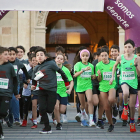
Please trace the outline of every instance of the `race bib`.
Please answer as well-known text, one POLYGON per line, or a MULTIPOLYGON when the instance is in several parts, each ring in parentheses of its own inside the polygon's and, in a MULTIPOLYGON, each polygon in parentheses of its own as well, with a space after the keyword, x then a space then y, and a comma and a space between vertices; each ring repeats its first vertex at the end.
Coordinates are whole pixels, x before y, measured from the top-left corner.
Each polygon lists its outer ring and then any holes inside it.
POLYGON ((13 65, 16 75, 17 73, 18 68, 17 65, 13 65))
POLYGON ((3 89, 8 89, 9 79, 5 78, 0 78, 0 88, 3 89))
POLYGON ((122 71, 122 80, 131 80, 135 79, 135 75, 134 71, 122 71))
POLYGON ((57 71, 56 75, 57 77, 57 81, 63 81, 61 74, 60 75, 57 71))
MULTIPOLYGON (((110 81, 112 77, 112 72, 103 72, 103 80, 110 81)), ((114 75, 114 79, 115 81, 115 77, 114 75)))
POLYGON ((91 68, 90 70, 86 71, 84 71, 81 75, 82 78, 90 78, 92 74, 91 68))

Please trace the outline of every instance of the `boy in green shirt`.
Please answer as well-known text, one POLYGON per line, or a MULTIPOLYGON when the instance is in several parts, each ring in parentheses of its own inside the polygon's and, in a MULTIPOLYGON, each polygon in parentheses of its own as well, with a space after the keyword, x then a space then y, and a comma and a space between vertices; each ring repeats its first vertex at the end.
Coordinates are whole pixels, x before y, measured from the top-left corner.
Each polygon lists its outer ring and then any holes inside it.
MULTIPOLYGON (((120 79, 121 87, 123 92, 124 106, 123 112, 121 116, 121 117, 123 120, 127 120, 128 118, 128 97, 130 94, 130 105, 129 103, 130 109, 130 132, 136 132, 135 124, 134 121, 135 107, 137 91, 138 80, 137 79, 137 74, 140 75, 140 57, 137 56, 133 53, 135 49, 135 43, 130 39, 126 41, 125 40, 124 46, 124 50, 125 54, 118 56, 115 64, 113 68, 112 77, 113 77, 116 70, 118 64, 121 63, 120 71, 121 69, 120 79)), ((111 78, 110 83, 111 84, 112 84, 113 78, 111 78)))

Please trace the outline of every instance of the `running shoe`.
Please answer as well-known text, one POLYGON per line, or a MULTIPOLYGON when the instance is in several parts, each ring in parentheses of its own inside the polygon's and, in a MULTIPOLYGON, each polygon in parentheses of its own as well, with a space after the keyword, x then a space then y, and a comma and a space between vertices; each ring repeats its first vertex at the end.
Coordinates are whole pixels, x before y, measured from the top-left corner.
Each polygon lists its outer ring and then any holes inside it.
POLYGON ((112 132, 114 129, 114 125, 111 124, 108 129, 108 132, 112 132))
POLYGON ((127 120, 123 120, 122 125, 123 126, 127 126, 128 123, 127 120))
POLYGON ((0 139, 4 139, 3 130, 2 129, 1 122, 0 124, 0 139))
POLYGON ((89 126, 86 121, 87 120, 83 120, 82 122, 81 120, 81 126, 89 127, 87 126, 89 126))
POLYGON ((57 125, 57 121, 53 119, 53 124, 56 125, 57 125))
POLYGON ((130 132, 136 132, 135 123, 130 123, 130 132))
POLYGON ((60 123, 58 123, 56 127, 56 130, 62 130, 62 124, 60 123))
POLYGON ((77 122, 81 122, 81 115, 82 117, 81 113, 78 113, 75 117, 75 118, 77 122))
POLYGON ((137 125, 140 126, 140 119, 137 120, 137 125))
POLYGON ((51 126, 48 127, 50 128, 45 128, 38 132, 41 134, 51 134, 52 133, 51 126))
POLYGON ((33 129, 37 128, 37 125, 36 124, 32 124, 34 125, 30 128, 33 129))
POLYGON ((104 129, 104 122, 102 121, 98 121, 96 125, 96 128, 104 129))
POLYGON ((126 109, 124 108, 121 116, 122 120, 128 120, 128 109, 126 109))
POLYGON ((113 115, 115 118, 118 114, 118 109, 116 105, 115 104, 113 108, 112 106, 113 110, 113 115))
POLYGON ((112 118, 113 125, 115 125, 117 122, 116 118, 112 118))
POLYGON ((68 122, 67 117, 65 114, 61 114, 62 118, 62 122, 65 123, 67 123, 68 122))
POLYGON ((89 120, 89 126, 92 127, 96 126, 96 125, 93 120, 89 120))
POLYGON ((22 127, 26 127, 27 125, 27 120, 23 120, 21 127, 22 125, 22 127))

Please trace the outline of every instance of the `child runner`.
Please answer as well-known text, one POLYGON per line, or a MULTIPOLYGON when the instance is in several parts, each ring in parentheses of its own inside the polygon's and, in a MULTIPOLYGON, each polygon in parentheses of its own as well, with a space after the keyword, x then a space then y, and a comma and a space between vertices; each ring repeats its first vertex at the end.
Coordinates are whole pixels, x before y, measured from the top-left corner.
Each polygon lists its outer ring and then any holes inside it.
MULTIPOLYGON (((98 121, 96 125, 97 129, 98 128, 104 129, 104 125, 102 117, 104 110, 102 102, 100 102, 100 97, 99 84, 99 80, 98 82, 97 78, 93 80, 92 79, 93 85, 93 90, 95 95, 96 93, 99 97, 99 101, 98 114, 98 121)), ((100 53, 101 55, 101 49, 98 49, 96 54, 97 54, 98 57, 96 57, 98 58, 91 63, 94 65, 94 73, 97 73, 95 72, 96 66, 101 60, 100 53)), ((96 105, 96 109, 94 105, 94 116, 93 117, 95 121, 96 116, 96 112, 95 112, 97 107, 96 105)))
MULTIPOLYGON (((36 89, 31 91, 31 95, 32 105, 32 110, 33 122, 33 126, 31 127, 32 129, 37 128, 37 109, 38 97, 39 83, 37 83, 36 89)), ((31 58, 33 69, 34 69, 36 65, 37 67, 38 62, 37 62, 35 54, 31 54, 31 58)))
POLYGON ((20 98, 20 97, 17 90, 18 85, 17 78, 15 71, 12 65, 12 63, 11 65, 8 61, 9 54, 8 56, 8 49, 0 46, 0 139, 4 139, 4 137, 1 122, 2 124, 2 119, 6 117, 7 116, 9 111, 9 106, 10 100, 12 97, 14 91, 14 94, 16 98, 16 99, 20 98))
POLYGON ((112 120, 112 115, 111 110, 112 106, 115 102, 116 96, 116 83, 115 79, 116 79, 114 76, 113 80, 113 84, 111 85, 109 85, 109 82, 111 78, 112 74, 112 70, 113 66, 115 63, 115 61, 111 60, 109 60, 109 50, 106 48, 101 48, 101 54, 100 54, 102 62, 101 60, 96 66, 96 74, 98 77, 99 84, 100 96, 100 102, 102 102, 104 109, 106 113, 107 118, 110 126, 109 125, 108 132, 112 132, 114 130, 114 126, 112 120))
POLYGON ((76 92, 78 92, 78 96, 81 104, 81 107, 80 105, 82 115, 81 118, 81 126, 88 126, 88 124, 86 122, 85 117, 86 119, 85 104, 85 94, 86 94, 88 105, 89 116, 90 116, 89 122, 89 126, 95 126, 95 124, 93 120, 93 108, 92 91, 92 85, 91 76, 94 75, 94 66, 90 63, 88 62, 90 57, 90 52, 86 49, 82 49, 84 50, 80 51, 80 55, 81 61, 76 63, 74 66, 74 77, 77 77, 77 83, 76 92))
MULTIPOLYGON (((31 102, 31 87, 32 81, 28 82, 25 81, 27 80, 24 80, 23 85, 22 97, 23 109, 23 121, 21 126, 23 127, 27 126, 27 121, 28 113, 31 102)), ((28 58, 29 63, 28 68, 28 73, 31 78, 32 76, 33 70, 32 66, 31 55, 29 55, 28 58)))
MULTIPOLYGON (((65 57, 65 49, 61 46, 57 46, 55 49, 55 56, 57 56, 57 54, 62 53, 65 57)), ((62 115, 61 113, 61 116, 63 123, 67 123, 68 122, 66 114, 67 112, 67 107, 66 110, 62 115)), ((64 60, 63 65, 68 64, 68 63, 69 62, 64 60)))
POLYGON ((64 72, 56 65, 54 61, 49 59, 48 57, 46 60, 46 51, 44 48, 40 47, 35 52, 36 58, 38 62, 38 65, 34 68, 32 78, 32 85, 31 89, 34 90, 35 90, 37 83, 38 80, 39 82, 39 92, 38 96, 39 108, 40 113, 44 122, 45 128, 39 133, 45 134, 52 133, 51 126, 49 125, 49 121, 47 113, 52 113, 54 109, 54 107, 56 103, 57 96, 56 92, 57 90, 57 86, 56 71, 61 74, 62 78, 64 79, 66 87, 67 86, 69 86, 69 83, 67 78, 64 72))
MULTIPOLYGON (((139 57, 133 53, 135 49, 135 42, 130 39, 126 41, 125 40, 124 47, 125 54, 122 55, 118 57, 115 64, 113 68, 112 76, 114 76, 115 71, 118 64, 121 62, 121 66, 120 68, 121 72, 120 79, 121 87, 123 92, 124 106, 123 112, 121 116, 121 117, 123 120, 127 120, 128 118, 128 97, 130 94, 129 106, 130 104, 130 132, 136 132, 135 123, 134 123, 135 105, 136 101, 137 89, 138 84, 137 73, 139 76, 140 72, 140 57, 139 57)), ((113 79, 111 77, 110 84, 112 84, 113 79)))
MULTIPOLYGON (((120 86, 119 83, 119 71, 120 73, 119 68, 118 66, 117 71, 117 82, 118 88, 116 92, 116 102, 112 107, 113 111, 112 109, 112 118, 113 124, 116 124, 117 123, 117 119, 116 118, 118 114, 118 110, 117 106, 119 93, 120 86)), ((116 61, 116 60, 119 55, 119 46, 117 45, 112 45, 110 49, 111 55, 111 59, 115 61, 116 61)), ((120 95, 121 97, 121 92, 120 95)), ((120 101, 121 103, 121 100, 120 101)))
POLYGON ((57 77, 57 99, 54 111, 55 118, 57 122, 56 130, 61 130, 62 128, 62 124, 60 122, 60 113, 62 114, 66 111, 68 96, 67 98, 67 94, 70 94, 72 90, 74 83, 73 84, 73 79, 71 75, 69 70, 64 66, 62 66, 62 65, 64 61, 64 55, 61 53, 57 54, 57 55, 55 59, 57 66, 64 71, 65 75, 67 76, 70 83, 70 86, 68 90, 66 89, 65 84, 60 74, 58 73, 56 73, 57 77))
MULTIPOLYGON (((20 115, 21 121, 22 123, 23 115, 23 108, 22 97, 23 83, 23 71, 21 70, 20 69, 18 73, 20 84, 20 88, 19 93, 21 97, 19 101, 20 109, 20 115)), ((24 53, 25 55, 25 50, 23 46, 18 46, 16 47, 17 51, 17 59, 26 66, 27 66, 28 62, 28 61, 23 59, 24 53)), ((15 124, 20 124, 19 120, 15 120, 15 124)))
MULTIPOLYGON (((19 61, 16 57, 17 57, 17 52, 16 48, 12 47, 7 48, 9 49, 9 61, 13 66, 15 70, 15 71, 18 81, 19 84, 19 80, 18 73, 20 69, 25 73, 26 79, 29 79, 26 81, 30 82, 30 76, 29 76, 27 71, 26 68, 23 63, 19 61)), ((10 112, 12 111, 14 118, 15 123, 19 123, 19 100, 16 100, 15 95, 14 97, 14 93, 13 96, 10 102, 10 106, 11 110, 10 112)), ((18 93, 19 91, 19 86, 21 85, 18 85, 18 93)))

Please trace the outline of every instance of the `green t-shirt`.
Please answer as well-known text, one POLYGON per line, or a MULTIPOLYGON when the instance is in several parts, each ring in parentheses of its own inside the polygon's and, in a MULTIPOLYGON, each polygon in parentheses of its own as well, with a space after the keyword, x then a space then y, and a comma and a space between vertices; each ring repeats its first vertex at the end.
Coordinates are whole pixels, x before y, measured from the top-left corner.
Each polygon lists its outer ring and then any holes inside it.
POLYGON ((91 69, 82 73, 81 75, 77 76, 77 83, 76 92, 83 92, 89 89, 92 89, 92 84, 91 75, 95 74, 94 73, 94 66, 90 63, 89 63, 86 65, 81 62, 77 62, 74 66, 74 73, 81 71, 81 70, 87 68, 85 67, 90 67, 91 69))
MULTIPOLYGON (((56 73, 57 79, 57 94, 58 94, 62 97, 67 97, 67 95, 66 90, 67 90, 64 82, 62 78, 61 73, 60 75, 57 71, 56 73)), ((69 82, 73 80, 72 76, 71 75, 69 70, 64 66, 61 67, 63 68, 61 68, 67 77, 69 82)))
POLYGON ((121 55, 121 65, 120 69, 121 67, 120 82, 121 84, 125 82, 126 83, 132 87, 132 88, 137 89, 138 83, 137 75, 136 68, 134 65, 134 59, 138 56, 136 55, 135 54, 132 60, 126 60, 124 57, 124 55, 121 55))
POLYGON ((115 63, 115 61, 111 60, 110 59, 108 64, 104 64, 101 60, 96 66, 96 76, 98 76, 97 71, 100 70, 102 79, 99 83, 99 90, 102 92, 108 92, 110 89, 115 88, 116 90, 116 71, 115 74, 114 79, 112 85, 109 84, 109 82, 112 77, 112 73, 113 67, 115 63))

